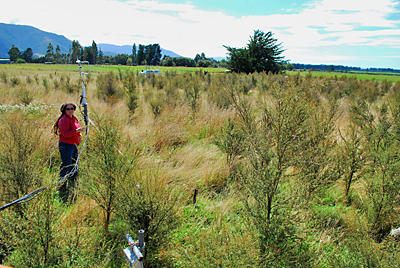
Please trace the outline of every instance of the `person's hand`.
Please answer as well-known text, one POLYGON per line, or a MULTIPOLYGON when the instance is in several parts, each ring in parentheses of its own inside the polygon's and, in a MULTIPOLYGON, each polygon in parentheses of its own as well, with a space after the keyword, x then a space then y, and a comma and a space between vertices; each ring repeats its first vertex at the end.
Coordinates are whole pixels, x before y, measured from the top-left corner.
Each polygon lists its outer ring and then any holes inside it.
POLYGON ((81 127, 75 130, 78 132, 85 132, 86 131, 86 127, 81 127))

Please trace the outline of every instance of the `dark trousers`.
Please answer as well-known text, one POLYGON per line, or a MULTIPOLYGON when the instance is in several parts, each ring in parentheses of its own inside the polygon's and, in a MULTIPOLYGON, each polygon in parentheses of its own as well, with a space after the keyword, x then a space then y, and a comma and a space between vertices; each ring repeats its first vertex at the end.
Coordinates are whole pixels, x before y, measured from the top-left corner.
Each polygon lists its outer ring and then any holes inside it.
POLYGON ((77 170, 74 174, 70 174, 67 179, 63 177, 70 172, 75 165, 78 155, 78 150, 76 145, 62 142, 59 141, 59 150, 62 162, 60 167, 60 171, 59 192, 60 197, 62 201, 66 202, 71 195, 71 198, 73 193, 78 176, 77 170))

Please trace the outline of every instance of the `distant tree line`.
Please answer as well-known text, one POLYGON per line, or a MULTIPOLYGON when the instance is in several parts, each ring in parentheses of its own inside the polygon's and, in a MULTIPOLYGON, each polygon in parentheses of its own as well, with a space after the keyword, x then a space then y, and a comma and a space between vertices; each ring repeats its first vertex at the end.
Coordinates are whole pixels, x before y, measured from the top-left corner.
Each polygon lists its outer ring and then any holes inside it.
POLYGON ((94 40, 91 46, 83 47, 77 40, 73 40, 68 52, 69 53, 62 53, 58 44, 55 50, 53 45, 49 43, 45 55, 41 57, 34 56, 33 50, 30 48, 21 52, 14 44, 8 53, 12 62, 19 63, 41 63, 50 62, 60 64, 66 64, 75 63, 77 59, 84 61, 88 61, 91 64, 129 65, 175 66, 198 67, 228 67, 227 63, 224 59, 218 62, 211 58, 207 58, 204 53, 198 54, 193 59, 184 57, 174 57, 166 56, 161 60, 162 57, 160 45, 158 43, 146 45, 139 44, 137 49, 135 42, 132 47, 132 54, 121 53, 114 56, 106 55, 98 48, 94 40))
POLYGON ((60 64, 66 64, 75 63, 77 59, 87 61, 91 64, 132 65, 174 66, 193 67, 218 67, 227 68, 234 72, 242 73, 267 72, 277 73, 286 70, 302 69, 307 70, 311 69, 315 70, 332 71, 356 71, 377 72, 400 73, 400 69, 384 68, 372 68, 362 69, 359 67, 355 67, 339 65, 321 65, 290 63, 283 60, 282 52, 284 51, 281 46, 273 36, 272 32, 265 33, 259 30, 255 30, 246 47, 242 48, 238 48, 226 46, 228 56, 227 61, 223 59, 219 62, 211 58, 207 58, 204 53, 198 54, 192 59, 185 57, 174 57, 166 56, 162 57, 160 45, 158 43, 146 45, 139 44, 137 49, 135 42, 132 47, 132 54, 118 54, 114 56, 106 55, 98 48, 94 40, 91 46, 86 47, 82 47, 77 40, 73 40, 68 52, 63 54, 58 44, 55 49, 53 45, 49 43, 45 55, 40 57, 35 56, 31 47, 21 52, 14 44, 8 52, 11 62, 20 63, 41 63, 50 62, 60 64))
POLYGON ((332 71, 357 71, 378 72, 385 72, 396 73, 400 73, 400 70, 396 69, 388 68, 373 68, 361 69, 360 67, 356 67, 339 65, 329 65, 319 64, 321 65, 305 64, 293 63, 293 69, 302 69, 307 70, 311 69, 315 70, 332 71))
POLYGON ((11 49, 10 49, 8 53, 10 57, 10 61, 14 62, 18 62, 16 61, 20 60, 20 62, 26 62, 30 63, 34 61, 33 52, 34 51, 30 48, 28 48, 24 51, 21 51, 16 47, 13 45, 11 49))
POLYGON ((215 60, 212 58, 207 58, 204 53, 203 51, 201 54, 195 54, 197 55, 193 59, 185 57, 175 57, 165 56, 162 60, 160 65, 165 66, 174 66, 195 67, 200 67, 204 68, 209 67, 221 67, 225 68, 228 67, 227 61, 223 59, 219 62, 215 60))
POLYGON ((42 63, 49 62, 61 64, 66 64, 75 62, 77 58, 90 61, 95 63, 98 55, 96 43, 93 40, 92 46, 83 48, 79 43, 79 42, 74 40, 72 43, 72 47, 70 48, 68 53, 62 53, 58 44, 55 49, 53 45, 50 42, 47 47, 46 54, 40 57, 34 56, 33 48, 28 48, 22 52, 18 48, 13 45, 8 52, 11 62, 20 63, 42 63))
POLYGON ((365 69, 365 71, 370 72, 385 72, 400 73, 400 69, 384 68, 369 68, 365 69))

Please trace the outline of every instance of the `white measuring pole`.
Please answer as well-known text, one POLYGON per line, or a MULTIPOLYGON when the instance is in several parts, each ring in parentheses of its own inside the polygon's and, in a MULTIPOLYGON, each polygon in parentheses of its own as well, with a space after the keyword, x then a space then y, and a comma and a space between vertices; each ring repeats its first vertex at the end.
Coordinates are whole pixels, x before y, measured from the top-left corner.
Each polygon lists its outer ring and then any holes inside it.
POLYGON ((78 60, 76 61, 79 65, 79 72, 82 79, 82 84, 83 82, 82 89, 82 93, 81 98, 82 96, 81 103, 82 101, 81 105, 83 106, 84 120, 86 128, 88 125, 88 118, 87 114, 88 114, 86 98, 86 89, 85 85, 84 76, 85 74, 89 74, 89 72, 85 73, 82 69, 82 65, 87 64, 89 69, 89 62, 87 61, 82 61, 78 60))

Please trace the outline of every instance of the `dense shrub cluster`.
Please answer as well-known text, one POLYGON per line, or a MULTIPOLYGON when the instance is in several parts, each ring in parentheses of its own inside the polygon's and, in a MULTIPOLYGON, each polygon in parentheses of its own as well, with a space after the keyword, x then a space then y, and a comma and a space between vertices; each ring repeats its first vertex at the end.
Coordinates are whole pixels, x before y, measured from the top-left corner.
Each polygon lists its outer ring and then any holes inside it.
MULTIPOLYGON (((391 229, 399 228, 400 186, 400 83, 359 80, 355 77, 313 77, 312 73, 305 75, 278 75, 262 73, 242 74, 206 74, 201 71, 180 73, 172 71, 161 75, 143 76, 119 69, 115 72, 94 73, 87 80, 90 117, 93 121, 81 161, 76 204, 64 204, 57 200, 55 187, 50 187, 36 199, 0 212, 0 263, 15 267, 126 267, 122 251, 126 247, 125 234, 130 232, 134 238, 139 229, 146 230, 145 267, 395 267, 400 265, 398 240, 389 235, 391 229)), ((81 86, 79 78, 73 83, 74 74, 38 73, 33 75, 25 70, 0 70, 1 121, 0 160, 0 206, 10 202, 33 190, 57 182, 59 161, 56 137, 52 136, 50 130, 61 102, 78 99, 81 86)))

